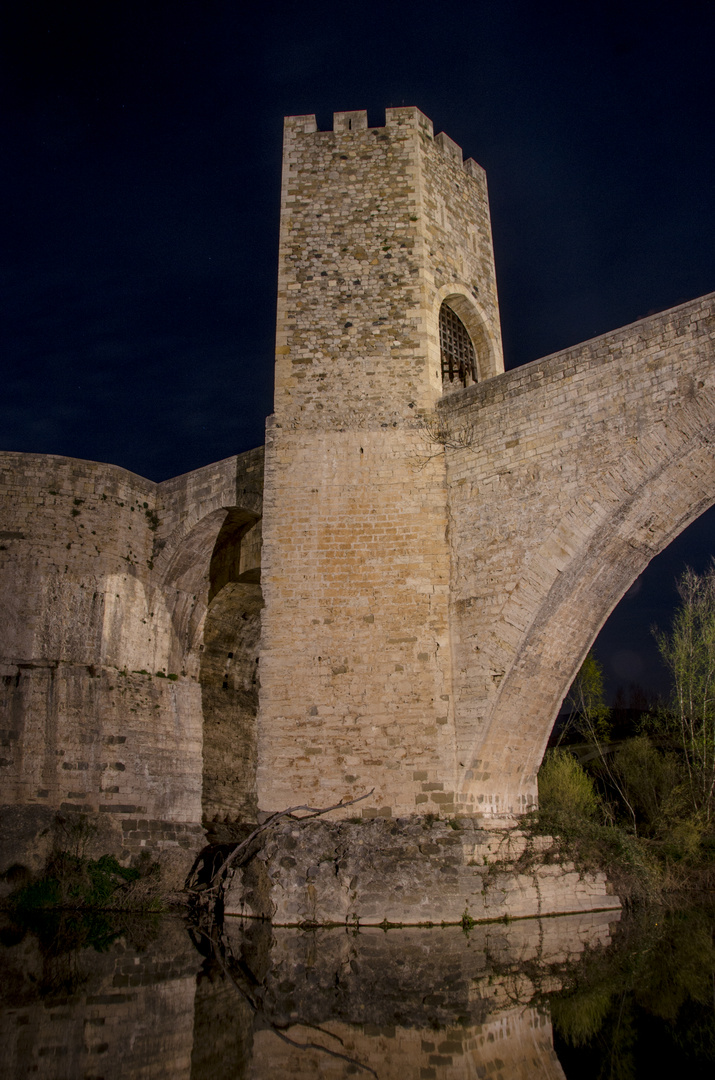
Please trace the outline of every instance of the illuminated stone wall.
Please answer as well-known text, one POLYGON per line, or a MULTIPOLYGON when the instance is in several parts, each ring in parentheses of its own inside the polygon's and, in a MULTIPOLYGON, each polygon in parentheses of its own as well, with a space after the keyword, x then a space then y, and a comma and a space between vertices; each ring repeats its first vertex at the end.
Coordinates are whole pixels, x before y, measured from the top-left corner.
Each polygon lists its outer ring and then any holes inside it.
POLYGON ((584 657, 609 614, 648 562, 715 500, 715 296, 708 296, 666 311, 463 391, 441 402, 437 412, 456 445, 461 434, 465 446, 447 451, 451 562, 450 617, 460 804, 471 810, 493 815, 519 813, 535 801, 537 773, 557 711, 584 657))
MULTIPOLYGON (((28 811, 5 816, 0 863, 35 864, 47 852, 54 815, 91 814, 99 829, 97 842, 103 850, 184 849, 189 860, 202 839, 203 731, 201 676, 204 625, 209 603, 212 552, 226 520, 238 516, 234 572, 223 572, 229 590, 259 575, 260 547, 248 542, 261 512, 262 451, 229 460, 159 485, 112 466, 57 457, 7 453, 0 455, 2 527, 0 534, 0 599, 3 615, 0 697, 3 742, 0 751, 0 804, 28 811)), ((248 755, 246 788, 255 791, 255 717, 251 734, 244 737, 248 755)), ((235 797, 222 810, 236 817, 235 797)), ((254 639, 247 646, 255 669, 254 639)), ((210 800, 220 801, 218 780, 210 800)), ((256 583, 242 587, 261 594, 256 583)))

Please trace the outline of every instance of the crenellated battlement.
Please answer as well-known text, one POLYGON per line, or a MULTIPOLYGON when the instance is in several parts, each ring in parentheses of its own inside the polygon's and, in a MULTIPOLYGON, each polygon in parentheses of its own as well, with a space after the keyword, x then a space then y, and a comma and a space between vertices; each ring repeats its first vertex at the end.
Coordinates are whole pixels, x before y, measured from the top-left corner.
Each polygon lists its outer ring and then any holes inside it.
POLYGON ((444 132, 434 136, 432 121, 416 107, 386 108, 384 127, 369 127, 367 110, 334 112, 332 130, 319 131, 315 114, 286 117, 285 130, 276 364, 276 415, 281 423, 293 417, 302 426, 341 427, 358 421, 372 426, 391 425, 432 409, 441 396, 461 388, 461 380, 443 380, 439 322, 441 306, 446 301, 471 336, 479 381, 504 371, 485 171, 472 158, 464 162, 461 147, 444 132))
MULTIPOLYGON (((435 136, 432 121, 416 107, 402 107, 386 108, 386 121, 384 127, 369 128, 367 110, 360 110, 333 112, 333 133, 370 132, 377 135, 390 129, 407 126, 416 128, 426 134, 442 152, 446 158, 463 167, 467 174, 481 180, 484 175, 484 169, 472 158, 464 160, 461 147, 443 132, 435 136)), ((319 132, 315 114, 285 117, 285 133, 308 134, 325 134, 329 132, 319 132)))

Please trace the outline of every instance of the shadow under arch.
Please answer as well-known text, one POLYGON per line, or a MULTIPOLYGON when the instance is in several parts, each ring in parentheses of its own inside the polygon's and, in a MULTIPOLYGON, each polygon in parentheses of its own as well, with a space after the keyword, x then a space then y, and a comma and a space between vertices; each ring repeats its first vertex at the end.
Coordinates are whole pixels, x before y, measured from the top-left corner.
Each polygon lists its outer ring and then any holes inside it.
MULTIPOLYGON (((537 802, 536 776, 563 698, 608 616, 650 561, 715 502, 715 424, 699 431, 674 459, 666 460, 630 493, 624 492, 605 517, 592 513, 599 491, 576 501, 542 546, 522 569, 520 605, 525 605, 529 579, 549 581, 501 683, 483 735, 473 747, 463 749, 470 761, 478 758, 483 771, 463 781, 459 789, 477 811, 510 815, 522 813, 537 802), (569 554, 559 567, 550 566, 546 552, 557 547, 569 554), (582 538, 576 546, 571 542, 574 536, 582 538)), ((519 618, 506 604, 501 618, 506 623, 519 618)))
POLYGON ((162 586, 171 620, 172 634, 169 670, 180 670, 201 684, 203 758, 202 777, 202 820, 254 820, 256 811, 255 781, 256 767, 256 720, 258 700, 258 651, 260 636, 260 614, 263 604, 260 581, 261 517, 254 510, 236 506, 211 510, 181 537, 164 572, 162 586))
MULTIPOLYGON (((488 318, 476 299, 467 288, 456 284, 451 284, 438 290, 435 296, 433 315, 434 321, 433 336, 439 350, 439 317, 442 306, 446 304, 459 318, 467 330, 475 350, 477 366, 478 382, 483 381, 504 372, 504 364, 500 338, 490 327, 488 318)), ((457 384, 457 389, 461 389, 461 384, 457 384)))

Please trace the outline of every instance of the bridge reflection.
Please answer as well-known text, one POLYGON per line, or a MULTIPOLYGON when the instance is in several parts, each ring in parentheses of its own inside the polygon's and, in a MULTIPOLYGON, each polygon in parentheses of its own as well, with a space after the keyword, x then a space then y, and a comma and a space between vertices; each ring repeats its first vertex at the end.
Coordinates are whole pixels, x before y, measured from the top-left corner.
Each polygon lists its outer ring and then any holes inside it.
POLYGON ((586 949, 608 943, 615 912, 477 926, 466 935, 458 927, 347 931, 344 927, 309 931, 227 920, 221 933, 204 933, 178 919, 127 920, 101 941, 86 935, 83 947, 68 945, 66 929, 54 936, 6 926, 2 934, 3 985, 0 1030, 5 1059, 3 1075, 55 1080, 61 1077, 145 1078, 149 1080, 267 1080, 274 1077, 311 1078, 378 1077, 382 1080, 459 1080, 469 1077, 560 1078, 564 1075, 554 1052, 546 994, 559 988, 564 973, 586 949))

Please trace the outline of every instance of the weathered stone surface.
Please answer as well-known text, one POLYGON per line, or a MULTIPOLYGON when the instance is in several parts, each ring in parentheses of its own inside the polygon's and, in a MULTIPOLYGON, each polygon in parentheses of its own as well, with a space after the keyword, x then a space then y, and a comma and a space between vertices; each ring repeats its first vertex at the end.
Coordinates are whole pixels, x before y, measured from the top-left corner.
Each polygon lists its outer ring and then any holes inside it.
POLYGON ((507 917, 524 917, 621 907, 619 899, 609 889, 604 873, 579 874, 571 863, 559 857, 557 845, 548 837, 531 838, 519 830, 484 831, 470 817, 450 822, 415 818, 389 822, 378 818, 359 822, 293 821, 271 830, 261 850, 246 866, 236 870, 225 899, 225 914, 271 919, 275 925, 326 924, 408 924, 458 922, 465 916, 478 921, 507 917))
POLYGON ((139 863, 149 854, 157 875, 152 881, 164 899, 173 898, 181 892, 198 850, 205 844, 205 833, 200 824, 131 817, 126 811, 117 814, 56 811, 43 805, 15 806, 0 806, 0 898, 7 896, 30 876, 39 876, 45 869, 48 859, 53 852, 66 851, 91 859, 98 859, 106 853, 114 853, 127 862, 139 863))
POLYGON ((3 879, 0 885, 0 895, 10 893, 24 874, 40 874, 55 843, 55 812, 49 808, 41 805, 23 806, 7 805, 0 808, 0 873, 3 879))

